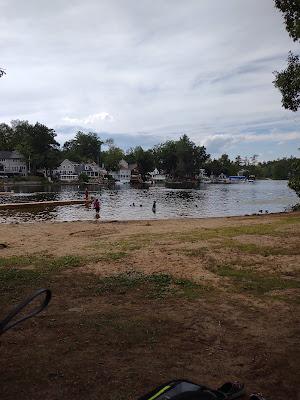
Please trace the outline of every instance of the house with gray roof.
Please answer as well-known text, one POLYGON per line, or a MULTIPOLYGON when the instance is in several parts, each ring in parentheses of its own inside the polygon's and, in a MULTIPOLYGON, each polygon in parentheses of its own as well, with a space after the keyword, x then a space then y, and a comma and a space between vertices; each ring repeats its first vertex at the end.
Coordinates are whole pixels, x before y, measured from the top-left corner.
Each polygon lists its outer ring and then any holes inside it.
POLYGON ((78 163, 65 159, 57 168, 57 169, 53 171, 53 174, 58 177, 61 181, 66 182, 78 181, 79 177, 81 173, 85 173, 90 179, 95 180, 107 174, 107 171, 103 168, 99 167, 96 163, 92 162, 93 163, 78 163))
POLYGON ((0 151, 0 177, 5 177, 5 176, 9 177, 18 176, 26 176, 28 175, 28 171, 27 164, 23 156, 17 151, 0 151))

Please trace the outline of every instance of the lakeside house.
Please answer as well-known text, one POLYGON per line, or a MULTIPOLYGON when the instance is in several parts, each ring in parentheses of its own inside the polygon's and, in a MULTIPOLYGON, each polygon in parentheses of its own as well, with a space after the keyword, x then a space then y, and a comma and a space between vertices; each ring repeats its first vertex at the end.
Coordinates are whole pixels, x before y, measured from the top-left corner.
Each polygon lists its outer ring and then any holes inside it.
POLYGON ((108 174, 109 175, 114 179, 117 181, 124 183, 129 183, 131 179, 132 170, 134 170, 137 166, 137 164, 131 164, 127 163, 123 158, 119 163, 119 170, 115 171, 109 171, 108 174))
POLYGON ((155 167, 154 171, 153 171, 148 174, 152 177, 150 178, 155 182, 164 182, 166 180, 166 176, 164 174, 160 173, 158 169, 156 168, 155 167))
POLYGON ((66 159, 53 171, 53 175, 59 179, 64 182, 73 182, 79 180, 79 176, 83 173, 87 175, 91 179, 96 180, 106 175, 107 171, 102 167, 101 167, 94 162, 90 163, 77 163, 66 159))
POLYGON ((17 151, 0 151, 0 177, 28 176, 28 171, 27 164, 23 156, 17 151))

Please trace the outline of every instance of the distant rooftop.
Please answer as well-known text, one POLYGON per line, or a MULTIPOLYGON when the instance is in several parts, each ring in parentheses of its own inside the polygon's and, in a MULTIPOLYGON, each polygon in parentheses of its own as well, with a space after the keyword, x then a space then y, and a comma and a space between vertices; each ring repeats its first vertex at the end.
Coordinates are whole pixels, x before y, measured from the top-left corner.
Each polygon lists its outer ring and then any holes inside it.
POLYGON ((3 159, 23 159, 24 157, 17 151, 0 151, 0 158, 3 159))

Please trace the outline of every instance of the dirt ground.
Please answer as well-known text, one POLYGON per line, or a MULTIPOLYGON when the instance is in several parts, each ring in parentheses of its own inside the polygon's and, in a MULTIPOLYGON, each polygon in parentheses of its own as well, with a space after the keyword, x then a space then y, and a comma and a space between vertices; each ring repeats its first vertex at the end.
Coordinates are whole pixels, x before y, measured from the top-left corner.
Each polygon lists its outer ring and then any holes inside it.
POLYGON ((168 380, 183 378, 216 388, 225 381, 240 380, 246 384, 247 392, 262 391, 269 400, 297 399, 300 391, 299 355, 299 319, 300 213, 264 216, 156 221, 13 224, 0 226, 0 320, 12 306, 39 287, 50 287, 53 297, 47 311, 0 336, 0 391, 2 400, 19 399, 79 399, 133 400, 168 380))

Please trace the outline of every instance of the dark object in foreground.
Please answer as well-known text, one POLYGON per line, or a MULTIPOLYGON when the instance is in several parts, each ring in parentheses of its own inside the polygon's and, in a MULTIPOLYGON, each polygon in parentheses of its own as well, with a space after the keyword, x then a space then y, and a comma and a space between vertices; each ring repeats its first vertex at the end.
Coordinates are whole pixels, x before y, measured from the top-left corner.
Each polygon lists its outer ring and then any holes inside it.
POLYGON ((20 323, 36 315, 46 308, 51 299, 51 291, 48 289, 39 289, 32 295, 25 300, 14 308, 4 319, 0 321, 0 335, 20 323), (14 317, 21 313, 25 307, 29 306, 34 300, 39 297, 43 298, 42 303, 31 311, 20 318, 15 320, 14 317))
POLYGON ((188 381, 180 380, 176 380, 164 384, 144 396, 141 397, 137 400, 165 400, 169 399, 176 400, 230 400, 237 399, 245 393, 244 384, 237 382, 229 382, 224 384, 217 390, 212 389, 203 385, 193 383, 188 381))

